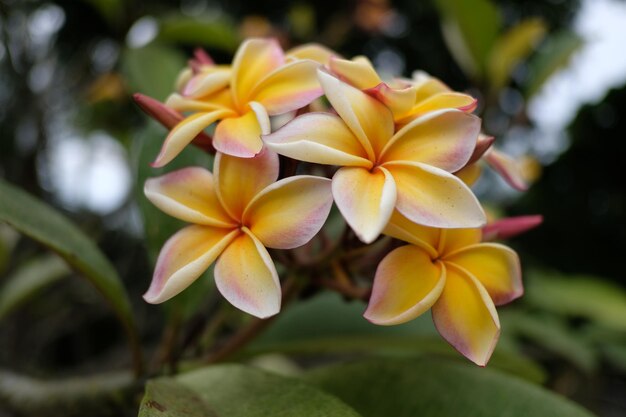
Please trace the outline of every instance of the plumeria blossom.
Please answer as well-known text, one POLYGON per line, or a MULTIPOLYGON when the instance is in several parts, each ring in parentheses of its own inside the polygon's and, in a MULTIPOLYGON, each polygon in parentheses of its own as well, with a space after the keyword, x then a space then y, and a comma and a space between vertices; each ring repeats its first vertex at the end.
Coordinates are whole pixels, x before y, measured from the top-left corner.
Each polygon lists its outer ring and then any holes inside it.
POLYGON ((348 223, 363 242, 369 243, 376 239, 387 223, 395 208, 414 222, 434 227, 454 228, 483 226, 485 215, 477 199, 463 182, 452 174, 466 165, 474 151, 480 129, 480 118, 454 109, 431 112, 418 118, 396 132, 391 111, 376 99, 320 69, 318 75, 326 96, 337 113, 310 113, 297 117, 272 134, 263 136, 267 147, 283 155, 302 161, 341 166, 332 178, 332 191, 336 204, 348 223))
POLYGON ((305 244, 320 230, 328 215, 332 204, 330 179, 311 176, 294 176, 277 181, 279 168, 277 155, 267 149, 254 158, 244 159, 217 153, 213 173, 201 167, 189 167, 146 181, 145 193, 149 200, 167 214, 193 224, 182 229, 166 242, 159 255, 151 285, 143 298, 150 303, 162 303, 185 289, 216 260, 214 274, 217 288, 227 300, 239 309, 261 318, 276 314, 280 310, 281 292, 277 271, 266 248, 291 249, 305 244))
POLYGON ((410 111, 405 115, 396 121, 400 124, 404 124, 417 117, 428 112, 441 109, 453 108, 470 113, 476 109, 477 101, 474 97, 466 94, 454 91, 441 81, 423 71, 413 71, 412 80, 407 80, 416 90, 416 99, 414 104, 410 111))
POLYGON ((270 133, 269 116, 289 112, 305 106, 322 94, 316 75, 317 62, 306 59, 294 59, 287 61, 282 49, 274 39, 251 39, 243 42, 236 53, 231 67, 227 66, 209 65, 201 67, 200 71, 184 85, 182 94, 175 93, 165 102, 169 107, 180 112, 192 113, 174 127, 167 137, 153 165, 159 167, 169 162, 204 129, 218 121, 213 138, 213 145, 217 151, 234 156, 249 158, 259 153, 263 146, 260 135, 270 133))
POLYGON ((322 65, 328 65, 330 61, 331 57, 339 57, 338 53, 322 45, 315 43, 308 43, 292 48, 286 52, 287 59, 307 59, 315 61, 322 65))
POLYGON ((363 56, 358 56, 350 60, 343 59, 331 56, 329 64, 331 71, 341 79, 360 89, 384 103, 392 112, 395 122, 402 125, 407 123, 417 117, 431 111, 451 108, 455 108, 465 112, 472 112, 476 107, 477 101, 471 96, 453 91, 439 80, 421 71, 414 72, 412 80, 404 79, 395 79, 389 82, 384 82, 380 77, 369 59, 363 56))
POLYGON ((375 324, 384 325, 400 324, 415 318, 431 308, 433 320, 439 333, 462 354, 480 366, 484 366, 490 358, 500 333, 500 325, 495 306, 507 303, 521 296, 523 292, 520 264, 517 254, 502 244, 481 242, 481 229, 439 229, 426 227, 415 224, 396 211, 384 232, 389 235, 410 243, 392 251, 382 260, 377 269, 371 297, 364 317, 375 324))

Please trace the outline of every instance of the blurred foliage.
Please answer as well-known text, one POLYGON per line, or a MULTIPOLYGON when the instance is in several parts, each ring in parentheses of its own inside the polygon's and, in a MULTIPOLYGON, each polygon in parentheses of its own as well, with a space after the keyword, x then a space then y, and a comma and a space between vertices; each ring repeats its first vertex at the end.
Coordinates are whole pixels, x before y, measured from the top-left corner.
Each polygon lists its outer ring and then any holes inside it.
MULTIPOLYGON (((228 61, 242 37, 275 36, 286 47, 309 41, 321 42, 347 56, 365 54, 386 73, 409 75, 413 69, 423 69, 455 88, 478 96, 486 132, 504 137, 515 127, 532 128, 526 113, 527 102, 553 74, 568 64, 583 43, 569 28, 580 1, 529 0, 335 1, 166 1, 86 0, 30 1, 6 0, 0 3, 0 177, 14 185, 0 187, 0 209, 28 198, 27 210, 13 210, 9 222, 37 213, 38 222, 18 228, 64 255, 70 265, 109 293, 124 317, 135 316, 151 365, 182 360, 185 368, 198 365, 188 358, 206 354, 207 346, 250 321, 218 302, 209 273, 182 296, 159 308, 146 306, 139 295, 147 288, 157 250, 181 224, 157 210, 141 196, 144 179, 186 165, 211 166, 211 158, 196 149, 189 149, 164 171, 147 167, 159 148, 166 130, 150 122, 131 102, 130 93, 141 92, 163 100, 172 89, 177 74, 195 46, 204 46, 218 62, 228 61), (96 132, 104 132, 124 150, 133 185, 117 206, 102 214, 88 205, 67 202, 54 178, 53 150, 68 136, 86 142, 96 132), (58 245, 71 235, 80 236, 69 249, 58 245), (38 197, 46 206, 12 189, 19 187, 38 197), (519 97, 513 110, 502 97, 519 97), (96 256, 96 265, 83 259, 96 256)), ((306 409, 317 408, 322 400, 331 415, 372 415, 405 404, 431 416, 429 404, 456 415, 482 397, 499 404, 481 414, 586 415, 583 411, 531 383, 576 399, 597 413, 613 417, 626 409, 621 394, 626 387, 625 279, 621 265, 626 229, 623 174, 618 173, 626 156, 623 140, 626 89, 613 91, 600 103, 583 108, 569 130, 572 146, 553 163, 545 167, 530 191, 498 210, 514 214, 542 213, 546 218, 543 227, 511 241, 535 272, 527 275, 527 297, 502 311, 502 338, 487 371, 461 364, 456 353, 436 336, 428 316, 398 327, 375 327, 360 318, 364 305, 333 294, 314 294, 318 289, 308 283, 304 293, 308 299, 281 314, 262 336, 240 353, 239 360, 253 360, 270 351, 292 366, 301 379, 281 377, 244 366, 216 366, 149 384, 141 415, 179 415, 181 398, 218 412, 245 392, 249 407, 276 406, 295 399, 306 409), (371 355, 377 359, 306 373, 301 367, 371 355), (167 401, 173 414, 165 414, 151 401, 167 401), (377 392, 397 401, 392 405, 378 400, 377 392), (359 404, 353 398, 367 398, 372 402, 359 404)), ((81 280, 65 279, 67 268, 37 244, 0 225, 0 368, 53 376, 127 368, 130 361, 112 314, 81 280)), ((60 381, 43 381, 0 373, 0 400, 6 395, 40 414, 50 409, 46 397, 60 381)), ((112 415, 136 415, 132 396, 126 390, 112 400, 112 415)), ((87 399, 75 408, 71 402, 64 415, 95 415, 87 399)), ((89 384, 79 380, 60 385, 90 399, 89 384)), ((103 378, 106 383, 129 385, 127 374, 103 378)), ((0 416, 13 416, 0 405, 0 416)), ((86 165, 96 162, 100 155, 92 155, 86 165)))
POLYGON ((543 214, 546 220, 542 227, 518 239, 525 252, 543 264, 568 273, 597 275, 611 278, 625 286, 626 280, 621 264, 626 241, 625 195, 626 183, 620 166, 626 157, 626 146, 623 140, 623 134, 626 124, 624 118, 619 116, 626 107, 626 89, 611 91, 601 103, 585 106, 580 112, 570 128, 571 146, 554 163, 544 169, 541 180, 512 207, 511 211, 517 213, 537 212, 543 214))

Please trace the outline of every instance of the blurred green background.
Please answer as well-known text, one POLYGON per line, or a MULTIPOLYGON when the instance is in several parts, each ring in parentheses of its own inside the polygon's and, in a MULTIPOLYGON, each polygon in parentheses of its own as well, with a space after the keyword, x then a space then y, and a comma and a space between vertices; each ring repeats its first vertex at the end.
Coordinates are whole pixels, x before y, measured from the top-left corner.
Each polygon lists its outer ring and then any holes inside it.
MULTIPOLYGON (((386 1, 209 1, 69 0, 51 1, 1 0, 0 5, 0 177, 49 203, 68 217, 97 242, 122 279, 130 297, 144 346, 153 349, 173 315, 186 323, 177 336, 182 340, 216 308, 209 278, 171 312, 143 304, 141 297, 151 278, 155 255, 165 239, 180 225, 149 206, 141 193, 143 180, 162 171, 149 169, 166 132, 140 112, 130 98, 135 91, 163 100, 172 91, 175 79, 196 46, 202 46, 219 62, 228 62, 243 37, 274 36, 287 48, 306 42, 320 42, 347 57, 364 54, 387 76, 410 76, 413 70, 424 70, 456 89, 478 97, 484 132, 496 136, 496 147, 515 157, 531 188, 527 193, 515 192, 488 168, 474 188, 494 216, 544 214, 544 225, 510 242, 524 262, 527 296, 502 310, 502 348, 521 353, 541 368, 541 381, 552 390, 571 397, 603 417, 626 415, 626 279, 623 268, 626 234, 626 175, 620 173, 626 158, 626 53, 626 2, 618 0, 386 1)), ((76 279, 63 263, 40 246, 0 222, 0 368, 41 377, 82 374, 104 369, 122 369, 130 363, 122 332, 108 307, 86 282, 76 279), (18 281, 30 283, 15 290, 18 281)), ((191 148, 169 169, 192 163, 208 165, 211 158, 191 148)), ((301 317, 299 333, 324 336, 340 330, 318 329, 301 317)), ((318 310, 310 310, 315 322, 334 319, 315 315, 332 309, 322 300, 318 310)), ((256 349, 276 350, 271 333, 256 349)), ((0 405, 0 416, 12 415, 0 405)))

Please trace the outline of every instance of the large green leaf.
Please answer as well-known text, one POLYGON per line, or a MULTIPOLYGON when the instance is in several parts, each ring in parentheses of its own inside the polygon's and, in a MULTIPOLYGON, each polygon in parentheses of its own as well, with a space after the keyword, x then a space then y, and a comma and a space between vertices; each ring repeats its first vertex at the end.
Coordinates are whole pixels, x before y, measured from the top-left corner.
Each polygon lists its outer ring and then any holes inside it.
POLYGON ((521 416, 544 417, 562 416, 575 417, 590 417, 590 413, 577 405, 544 389, 498 372, 452 361, 426 357, 415 359, 378 359, 333 366, 312 371, 306 380, 335 395, 353 407, 365 417, 412 417, 417 416, 440 417, 458 416, 469 417, 517 417, 521 416))
POLYGON ((491 51, 501 28, 501 22, 498 10, 490 0, 436 0, 435 3, 442 15, 442 27, 445 40, 456 61, 468 75, 478 78, 482 78, 491 51))
MULTIPOLYGON (((188 398, 192 395, 199 397, 204 407, 212 409, 219 417, 265 417, 269 416, 292 417, 358 417, 359 414, 336 398, 300 380, 276 375, 255 368, 232 364, 213 366, 177 376, 175 381, 187 389, 188 392, 175 388, 188 398)), ((161 390, 162 395, 157 395, 154 384, 151 391, 144 397, 140 417, 153 416, 181 417, 190 415, 195 416, 212 416, 208 412, 204 414, 186 414, 180 411, 181 404, 168 409, 164 401, 173 401, 172 397, 165 389, 161 390), (161 414, 148 414, 146 404, 150 400, 164 407, 161 414)), ((163 380, 157 380, 158 385, 163 380)))
POLYGON ((19 231, 49 248, 58 254, 73 268, 91 283, 103 296, 109 303, 125 327, 132 346, 137 369, 140 362, 140 354, 137 333, 130 303, 126 292, 121 280, 113 266, 102 253, 93 241, 89 238, 71 222, 51 207, 23 191, 0 179, 0 221, 5 221, 19 231))
POLYGON ((172 379, 163 378, 150 381, 146 384, 145 395, 140 405, 139 416, 142 417, 218 417, 214 410, 209 407, 202 398, 192 390, 172 379))
POLYGON ((43 288, 51 284, 68 275, 70 271, 65 261, 55 255, 45 255, 30 261, 21 267, 7 278, 6 282, 0 290, 0 321, 8 314, 18 307, 43 288))
POLYGON ((566 65, 567 65, 572 55, 582 47, 583 41, 578 35, 573 32, 567 31, 562 31, 549 36, 534 56, 529 62, 528 69, 528 73, 525 84, 525 94, 528 99, 538 92, 546 81, 555 73, 566 65))
POLYGON ((538 43, 545 35, 547 28, 545 23, 542 19, 536 18, 531 18, 521 22, 509 30, 498 38, 490 54, 487 67, 490 85, 493 90, 497 90, 503 87, 509 80, 512 72, 520 63, 530 55, 538 43))
POLYGON ((557 355, 568 360, 584 371, 592 372, 598 368, 598 355, 590 343, 581 335, 569 328, 561 318, 547 315, 533 315, 527 312, 509 311, 501 317, 501 322, 509 335, 514 334, 557 355))
MULTIPOLYGON (((260 336, 245 352, 249 355, 277 352, 299 356, 318 356, 322 354, 362 354, 414 356, 428 354, 437 354, 464 361, 466 360, 437 334, 429 314, 425 314, 405 324, 394 326, 377 326, 365 320, 362 316, 365 306, 362 302, 347 302, 335 293, 326 292, 291 307, 282 313, 267 331, 260 336)), ((535 363, 505 346, 498 346, 488 365, 522 377, 532 382, 541 383, 546 379, 545 372, 535 363)))
POLYGON ((7 225, 0 223, 0 274, 4 273, 9 266, 11 259, 11 254, 16 244, 19 239, 19 234, 14 229, 7 225))
POLYGON ((542 309, 573 317, 582 317, 608 328, 619 331, 626 331, 626 291, 621 287, 599 277, 583 276, 570 276, 547 272, 535 271, 529 275, 526 298, 527 302, 542 309))
POLYGON ((162 45, 156 43, 152 43, 144 47, 135 49, 125 49, 122 54, 121 60, 123 73, 131 91, 148 95, 158 100, 163 101, 174 91, 175 82, 179 73, 185 66, 185 57, 173 48, 162 45))
POLYGON ((181 42, 194 46, 201 46, 221 49, 228 52, 233 52, 238 45, 240 40, 234 23, 227 19, 208 16, 202 17, 174 16, 161 19, 160 26, 159 39, 165 41, 181 42))

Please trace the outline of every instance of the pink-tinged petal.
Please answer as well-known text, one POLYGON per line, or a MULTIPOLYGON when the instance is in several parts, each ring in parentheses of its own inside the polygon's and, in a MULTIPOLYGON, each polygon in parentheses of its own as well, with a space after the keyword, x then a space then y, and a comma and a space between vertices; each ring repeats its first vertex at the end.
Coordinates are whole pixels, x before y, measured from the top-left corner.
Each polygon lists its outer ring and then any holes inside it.
POLYGON ((266 249, 248 230, 243 228, 244 234, 239 235, 224 251, 217 261, 214 272, 216 284, 219 291, 231 304, 245 312, 260 318, 266 318, 278 313, 281 305, 281 292, 279 279, 274 265, 266 249))
POLYGON ((315 43, 307 43, 309 44, 304 44, 297 47, 293 48, 286 52, 286 57, 293 59, 309 59, 324 65, 328 64, 332 56, 337 56, 337 53, 319 44, 315 43))
POLYGON ((150 287, 143 297, 148 303, 155 304, 163 302, 175 296, 192 284, 215 260, 229 244, 240 232, 235 229, 228 229, 194 225, 184 228, 171 237, 164 245, 159 255, 150 287))
POLYGON ((225 89, 201 100, 184 97, 176 93, 170 95, 167 99, 165 103, 167 106, 179 112, 209 112, 217 110, 231 110, 231 113, 229 117, 236 116, 236 112, 232 111, 233 106, 230 100, 230 93, 228 89, 225 89))
POLYGON ((392 325, 404 323, 413 319, 427 311, 438 299, 445 285, 445 268, 442 262, 432 260, 428 254, 419 248, 411 245, 407 245, 391 251, 379 264, 376 273, 369 303, 364 315, 366 319, 375 324, 382 325, 392 325))
POLYGON ((481 132, 478 136, 474 150, 467 164, 471 164, 478 161, 491 147, 495 141, 495 137, 486 135, 481 132))
POLYGON ((232 70, 232 78, 231 85, 233 92, 235 104, 240 107, 244 107, 249 100, 250 94, 255 86, 266 76, 285 63, 285 58, 282 49, 276 40, 255 38, 244 41, 237 51, 233 59, 232 70))
POLYGON ((402 88, 392 88, 387 83, 381 83, 372 88, 366 89, 364 91, 386 105, 392 112, 396 121, 400 119, 412 109, 414 102, 415 104, 416 91, 414 86, 409 86, 402 88))
POLYGON ((167 214, 187 222, 218 227, 232 227, 237 226, 223 208, 217 197, 212 174, 208 170, 198 167, 189 167, 169 173, 157 178, 152 178, 147 180, 144 187, 144 192, 147 198, 156 206, 167 214))
POLYGON ((133 94, 133 98, 136 103, 144 112, 170 130, 177 125, 184 118, 182 115, 166 104, 164 104, 157 100, 145 95, 138 93, 133 94))
POLYGON ((265 133, 269 133, 269 120, 268 116, 258 112, 259 108, 257 107, 250 110, 242 116, 236 117, 231 117, 224 119, 217 125, 213 139, 213 144, 216 150, 226 154, 242 158, 249 158, 253 157, 260 152, 263 146, 261 135, 265 133))
POLYGON ((442 229, 424 226, 411 221, 395 209, 383 232, 384 234, 414 245, 420 248, 427 253, 432 259, 439 258, 438 248, 442 229))
POLYGON ((449 87, 438 79, 431 76, 425 72, 417 70, 413 72, 412 76, 414 85, 416 86, 417 90, 416 102, 420 102, 429 98, 437 94, 444 93, 452 91, 449 87))
POLYGON ((441 295, 432 308, 432 314, 435 325, 439 333, 458 351, 473 362, 480 366, 485 366, 492 354, 500 334, 500 324, 495 307, 488 293, 476 279, 451 265, 446 264, 446 284, 441 295))
POLYGON ((166 138, 160 152, 155 160, 151 165, 154 167, 161 167, 167 164, 173 159, 200 133, 206 128, 223 117, 230 115, 230 111, 225 111, 219 110, 206 113, 196 113, 184 119, 173 128, 166 138))
POLYGON ((344 166, 361 166, 369 169, 373 165, 359 141, 343 121, 338 116, 328 113, 307 113, 292 120, 272 134, 263 137, 266 146, 282 155, 298 160, 315 163, 344 166))
POLYGON ((393 134, 394 128, 393 116, 388 108, 374 98, 331 75, 323 69, 318 69, 318 76, 327 98, 332 105, 334 109, 345 122, 358 139, 367 153, 370 160, 374 160, 393 134))
MULTIPOLYGON (((173 128, 184 119, 184 116, 174 109, 150 97, 137 93, 132 96, 135 101, 145 113, 151 116, 169 130, 173 128)), ((192 143, 197 146, 208 151, 214 151, 212 144, 212 138, 203 132, 201 132, 193 139, 192 143)))
POLYGON ((214 60, 211 57, 204 49, 198 47, 194 49, 193 54, 195 59, 201 64, 205 66, 209 66, 215 64, 214 60))
POLYGON ((393 178, 385 168, 379 167, 372 171, 357 167, 343 167, 336 172, 332 180, 332 191, 336 204, 343 216, 359 238, 363 243, 371 243, 379 236, 391 217, 396 201, 396 186, 393 178))
POLYGON ((174 84, 176 92, 183 92, 184 88, 187 83, 198 71, 196 71, 192 63, 193 60, 188 60, 188 67, 181 70, 176 79, 174 84))
POLYGON ((297 60, 282 66, 274 71, 259 82, 250 94, 250 100, 254 100, 262 104, 270 115, 276 115, 288 112, 304 107, 322 95, 322 89, 317 77, 317 69, 320 65, 316 62, 311 60, 297 60))
POLYGON ((473 152, 480 129, 480 119, 475 116, 464 113, 457 110, 443 110, 427 114, 411 122, 396 133, 385 148, 380 158, 380 162, 403 161, 418 162, 434 166, 449 172, 454 172, 466 165, 473 152))
POLYGON ((331 183, 329 179, 312 176, 292 176, 270 185, 264 189, 253 199, 245 210, 242 221, 261 242, 264 246, 277 249, 290 249, 304 245, 316 235, 322 227, 330 211, 333 201, 331 189, 331 183))
POLYGON ((513 250, 503 245, 492 243, 483 243, 470 246, 441 259, 447 264, 451 263, 475 277, 486 289, 495 305, 506 304, 519 297, 523 294, 523 289, 519 257, 513 250))
POLYGON ((186 84, 182 92, 184 96, 195 98, 201 98, 212 94, 223 88, 227 87, 230 82, 231 76, 231 71, 229 66, 213 66, 193 76, 186 84))
POLYGON ((482 173, 482 168, 479 164, 475 163, 471 163, 460 169, 453 174, 463 181, 466 185, 470 187, 474 185, 479 178, 482 173))
POLYGON ((343 59, 336 57, 332 57, 330 60, 329 66, 332 72, 340 78, 355 87, 362 90, 373 88, 380 84, 381 80, 379 76, 376 72, 372 64, 366 56, 358 56, 350 60, 343 59))
POLYGON ((449 109, 457 109, 464 112, 470 113, 476 109, 477 104, 477 100, 473 97, 466 94, 455 92, 445 92, 443 93, 439 93, 415 104, 411 110, 411 114, 415 116, 436 110, 449 109))
POLYGON ((493 148, 491 148, 485 155, 485 160, 510 186, 519 191, 527 191, 528 186, 516 161, 511 157, 493 148))
POLYGON ((254 112, 258 122, 261 129, 261 135, 268 135, 271 131, 271 122, 266 108, 259 102, 252 101, 248 103, 249 108, 254 112))
POLYGON ((253 198, 262 190, 277 180, 279 173, 279 164, 278 155, 272 151, 266 149, 253 158, 240 158, 218 153, 214 163, 214 171, 217 195, 222 205, 232 218, 240 221, 245 209, 253 198))
POLYGON ((458 178, 440 169, 425 164, 415 163, 388 163, 383 166, 388 169, 396 182, 397 190, 397 209, 410 220, 426 226, 444 228, 465 228, 480 227, 486 223, 486 216, 479 202, 470 189, 458 178))
POLYGON ((483 241, 498 240, 505 240, 526 232, 539 226, 543 221, 543 216, 539 215, 529 215, 525 216, 520 216, 501 219, 490 223, 483 227, 483 241))
POLYGON ((441 256, 448 256, 469 246, 475 245, 481 242, 482 232, 480 228, 461 228, 457 229, 441 229, 438 250, 441 256))

